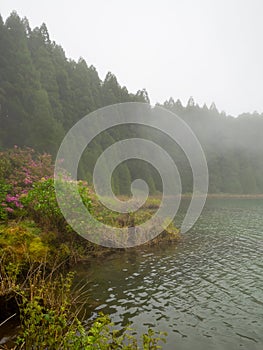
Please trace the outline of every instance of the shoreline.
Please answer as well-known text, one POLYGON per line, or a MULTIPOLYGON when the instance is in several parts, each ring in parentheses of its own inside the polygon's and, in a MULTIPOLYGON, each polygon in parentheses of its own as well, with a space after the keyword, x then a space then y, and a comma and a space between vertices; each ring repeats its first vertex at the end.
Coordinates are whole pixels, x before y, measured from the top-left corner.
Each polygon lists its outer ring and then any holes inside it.
MULTIPOLYGON (((202 197, 206 196, 206 198, 245 198, 250 199, 259 198, 263 198, 263 193, 261 194, 241 194, 221 193, 208 193, 207 195, 198 193, 198 194, 195 195, 198 197, 202 197)), ((184 193, 186 194, 181 194, 181 198, 185 199, 192 198, 193 194, 194 193, 184 193)), ((147 198, 152 199, 156 199, 161 200, 162 196, 160 195, 151 195, 147 198)), ((123 195, 121 198, 125 198, 123 195)))
MULTIPOLYGON (((212 194, 207 194, 207 197, 208 199, 213 198, 219 198, 217 199, 223 198, 227 198, 248 199, 262 198, 263 200, 263 194, 239 194, 221 193, 210 193, 212 194)), ((192 196, 192 194, 182 194, 182 198, 191 198, 192 196)), ((205 196, 201 194, 200 195, 196 195, 201 197, 203 196, 205 196)))

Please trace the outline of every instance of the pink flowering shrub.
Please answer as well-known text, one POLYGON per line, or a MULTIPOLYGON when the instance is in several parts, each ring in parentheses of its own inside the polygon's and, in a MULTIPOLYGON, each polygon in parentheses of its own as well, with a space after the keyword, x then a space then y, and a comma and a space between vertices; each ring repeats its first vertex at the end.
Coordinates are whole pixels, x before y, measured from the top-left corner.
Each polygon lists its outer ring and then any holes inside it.
POLYGON ((30 148, 18 148, 16 145, 14 148, 0 152, 0 219, 6 219, 8 215, 12 214, 15 211, 23 208, 20 198, 27 194, 29 190, 33 188, 33 183, 37 182, 44 178, 47 179, 51 177, 53 173, 53 169, 51 156, 47 154, 41 154, 43 155, 36 154, 34 150, 30 148))

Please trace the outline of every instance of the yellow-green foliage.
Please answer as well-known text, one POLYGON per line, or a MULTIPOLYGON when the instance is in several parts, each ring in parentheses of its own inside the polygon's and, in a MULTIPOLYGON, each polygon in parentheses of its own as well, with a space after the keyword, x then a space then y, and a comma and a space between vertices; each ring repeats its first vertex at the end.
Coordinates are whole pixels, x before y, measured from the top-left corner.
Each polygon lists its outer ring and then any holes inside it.
POLYGON ((16 290, 18 281, 18 276, 20 271, 20 267, 19 264, 10 262, 6 263, 5 258, 4 256, 1 256, 0 261, 0 297, 3 296, 8 296, 16 290))
MULTIPOLYGON (((145 203, 140 209, 135 212, 120 214, 118 212, 112 211, 101 204, 98 200, 95 195, 92 198, 93 209, 92 213, 98 221, 114 226, 119 227, 127 227, 132 226, 139 225, 151 219, 151 217, 155 214, 161 203, 161 198, 157 197, 149 197, 145 203)), ((175 238, 179 238, 180 231, 173 223, 169 223, 168 217, 162 224, 164 230, 163 232, 171 235, 170 239, 175 238)), ((123 201, 128 200, 128 197, 123 196, 119 198, 123 201)), ((158 220, 158 224, 160 223, 158 220)))
POLYGON ((170 225, 167 217, 167 221, 164 221, 163 226, 165 228, 165 232, 172 235, 177 236, 179 236, 180 230, 175 226, 173 222, 170 223, 170 225))
POLYGON ((29 222, 25 222, 19 224, 15 222, 8 223, 10 224, 0 226, 0 255, 6 257, 6 260, 21 262, 28 260, 34 262, 39 262, 43 260, 46 256, 48 252, 48 248, 41 239, 40 234, 40 230, 29 222))
POLYGON ((147 199, 146 203, 144 205, 145 208, 150 209, 158 209, 160 206, 161 202, 161 198, 157 197, 149 196, 147 199))
POLYGON ((48 250, 48 247, 45 246, 41 240, 40 237, 34 237, 30 243, 28 248, 29 256, 33 258, 33 260, 41 261, 47 254, 48 250))

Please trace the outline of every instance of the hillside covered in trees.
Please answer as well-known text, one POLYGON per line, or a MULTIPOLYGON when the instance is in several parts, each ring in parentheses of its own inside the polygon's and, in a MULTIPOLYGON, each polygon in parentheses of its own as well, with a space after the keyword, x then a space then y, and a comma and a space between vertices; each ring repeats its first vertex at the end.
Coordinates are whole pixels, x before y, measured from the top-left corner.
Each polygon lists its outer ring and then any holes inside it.
MULTIPOLYGON (((133 94, 119 84, 113 73, 108 73, 102 82, 94 66, 88 65, 82 57, 76 62, 66 57, 63 48, 50 39, 46 25, 31 29, 27 19, 22 19, 14 12, 4 21, 0 16, 0 149, 12 148, 14 145, 31 147, 41 153, 46 152, 55 156, 64 135, 76 122, 89 113, 103 106, 121 102, 150 102, 147 92, 143 89, 133 94)), ((235 118, 219 112, 213 103, 209 109, 206 105, 199 107, 191 97, 185 107, 179 100, 175 101, 171 98, 160 106, 168 109, 180 116, 195 132, 206 154, 209 169, 211 193, 263 193, 263 161, 262 157, 263 145, 262 133, 263 129, 263 115, 257 113, 241 115, 235 118)), ((192 188, 191 168, 183 152, 166 137, 153 130, 139 130, 135 125, 130 125, 124 129, 112 129, 97 136, 83 156, 79 169, 79 177, 91 181, 93 168, 97 158, 103 150, 120 138, 138 137, 142 136, 158 143, 169 152, 175 160, 181 175, 184 192, 191 192, 192 188)), ((141 178, 146 180, 153 194, 162 190, 161 180, 156 171, 148 164, 141 161, 129 160, 116 169, 113 179, 115 193, 128 194, 131 180, 141 178)))

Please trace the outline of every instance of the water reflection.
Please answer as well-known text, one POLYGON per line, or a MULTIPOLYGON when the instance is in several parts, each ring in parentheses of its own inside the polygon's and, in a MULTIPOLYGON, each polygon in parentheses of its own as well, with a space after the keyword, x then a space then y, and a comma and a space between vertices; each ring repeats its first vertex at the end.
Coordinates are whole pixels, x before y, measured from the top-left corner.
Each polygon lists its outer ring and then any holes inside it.
POLYGON ((88 289, 93 307, 88 309, 88 314, 95 314, 99 311, 111 314, 113 321, 121 325, 131 322, 134 329, 143 332, 150 326, 157 330, 167 331, 169 335, 165 349, 190 349, 218 349, 231 350, 236 349, 263 350, 263 301, 262 297, 263 285, 263 263, 262 258, 263 244, 263 203, 262 199, 230 199, 226 200, 209 200, 205 210, 194 228, 186 234, 178 245, 153 248, 139 251, 132 250, 115 254, 89 267, 78 266, 78 280, 88 281, 88 289))

